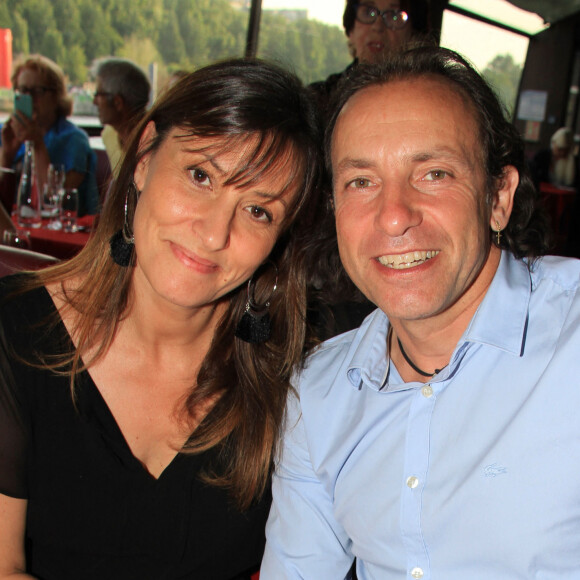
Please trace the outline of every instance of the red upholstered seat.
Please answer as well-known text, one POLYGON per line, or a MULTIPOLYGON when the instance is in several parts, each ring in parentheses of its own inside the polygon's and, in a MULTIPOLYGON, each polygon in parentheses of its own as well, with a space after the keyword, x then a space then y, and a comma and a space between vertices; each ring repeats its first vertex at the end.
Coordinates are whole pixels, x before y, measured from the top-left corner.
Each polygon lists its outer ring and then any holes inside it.
POLYGON ((37 270, 47 266, 59 262, 56 258, 48 255, 19 248, 0 245, 0 277, 24 270, 37 270))

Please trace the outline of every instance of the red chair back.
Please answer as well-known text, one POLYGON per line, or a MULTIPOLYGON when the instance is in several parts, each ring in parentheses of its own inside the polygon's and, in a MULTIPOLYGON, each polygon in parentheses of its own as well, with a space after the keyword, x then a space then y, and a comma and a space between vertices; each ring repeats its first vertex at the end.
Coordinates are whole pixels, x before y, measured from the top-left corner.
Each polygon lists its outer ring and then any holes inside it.
POLYGON ((48 255, 20 248, 0 245, 0 277, 24 270, 37 270, 58 262, 58 259, 48 255))

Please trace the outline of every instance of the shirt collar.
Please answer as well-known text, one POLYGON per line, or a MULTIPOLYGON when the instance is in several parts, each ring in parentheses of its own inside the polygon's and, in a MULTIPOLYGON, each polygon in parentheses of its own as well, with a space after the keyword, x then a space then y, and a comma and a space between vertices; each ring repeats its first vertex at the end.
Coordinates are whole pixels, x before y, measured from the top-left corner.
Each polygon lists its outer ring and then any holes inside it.
MULTIPOLYGON (((498 268, 486 294, 454 352, 449 370, 444 371, 447 377, 450 371, 463 357, 467 343, 478 343, 498 348, 519 356, 523 349, 531 291, 531 279, 527 264, 521 260, 517 260, 511 253, 503 251, 498 268)), ((363 383, 373 390, 382 390, 388 377, 390 358, 387 351, 387 338, 389 323, 386 316, 379 308, 368 316, 356 333, 350 351, 350 362, 347 367, 347 377, 355 388, 360 388, 363 383)))
POLYGON ((517 259, 509 252, 503 251, 499 265, 491 284, 484 298, 460 341, 490 345, 519 356, 523 350, 532 286, 531 278, 527 263, 517 259))

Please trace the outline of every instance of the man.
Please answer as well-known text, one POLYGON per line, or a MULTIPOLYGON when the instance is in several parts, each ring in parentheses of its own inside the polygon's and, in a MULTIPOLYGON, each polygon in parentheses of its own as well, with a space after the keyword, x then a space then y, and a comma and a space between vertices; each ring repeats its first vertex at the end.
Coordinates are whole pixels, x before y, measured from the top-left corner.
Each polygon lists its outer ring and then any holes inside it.
POLYGON ((349 277, 378 307, 358 329, 329 340, 309 358, 297 386, 299 397, 290 397, 285 438, 273 482, 273 502, 261 579, 303 578, 317 580, 345 578, 355 558, 358 579, 482 580, 580 578, 580 437, 578 371, 580 332, 580 261, 557 258, 538 258, 548 250, 547 220, 535 207, 536 193, 526 168, 521 139, 505 118, 495 96, 479 75, 459 55, 445 49, 421 48, 402 54, 383 66, 359 67, 343 88, 327 134, 327 160, 332 173, 339 252, 349 277))
POLYGON ((355 0, 347 0, 343 17, 343 25, 348 41, 349 51, 354 60, 345 71, 330 76, 324 81, 316 82, 310 85, 320 105, 321 111, 326 112, 329 99, 339 81, 359 63, 374 63, 382 61, 386 56, 403 48, 415 39, 426 36, 428 29, 428 5, 426 0, 369 0, 362 2, 355 0))
POLYGON ((116 178, 122 154, 128 143, 128 136, 144 114, 149 101, 151 87, 146 75, 137 65, 126 59, 112 57, 97 61, 94 70, 96 77, 96 90, 93 102, 97 108, 100 121, 105 126, 101 134, 109 159, 114 176, 116 178))

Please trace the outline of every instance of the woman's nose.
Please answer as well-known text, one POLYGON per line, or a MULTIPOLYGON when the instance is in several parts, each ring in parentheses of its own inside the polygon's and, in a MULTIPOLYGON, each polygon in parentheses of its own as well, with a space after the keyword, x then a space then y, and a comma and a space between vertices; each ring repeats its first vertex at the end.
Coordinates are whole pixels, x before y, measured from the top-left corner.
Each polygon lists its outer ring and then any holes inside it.
POLYGON ((198 216, 194 221, 193 228, 201 242, 208 251, 218 251, 224 249, 229 245, 232 226, 235 213, 228 209, 221 206, 217 200, 214 200, 198 216))

